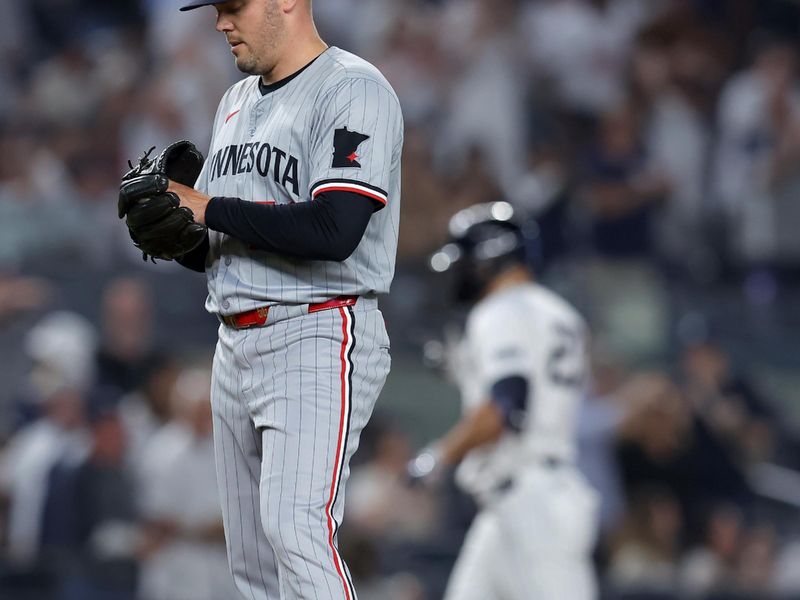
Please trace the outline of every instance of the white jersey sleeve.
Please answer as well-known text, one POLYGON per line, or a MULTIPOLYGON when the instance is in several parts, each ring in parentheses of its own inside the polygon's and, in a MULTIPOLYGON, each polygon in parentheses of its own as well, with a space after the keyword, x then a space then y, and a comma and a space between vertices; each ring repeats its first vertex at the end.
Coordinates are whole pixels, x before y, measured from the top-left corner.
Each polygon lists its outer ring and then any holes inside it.
POLYGON ((470 353, 473 358, 473 367, 477 370, 481 391, 487 399, 492 386, 502 379, 513 376, 520 376, 530 379, 535 358, 536 348, 525 335, 526 329, 520 327, 520 315, 501 304, 490 304, 475 313, 468 324, 467 339, 470 346, 470 353))

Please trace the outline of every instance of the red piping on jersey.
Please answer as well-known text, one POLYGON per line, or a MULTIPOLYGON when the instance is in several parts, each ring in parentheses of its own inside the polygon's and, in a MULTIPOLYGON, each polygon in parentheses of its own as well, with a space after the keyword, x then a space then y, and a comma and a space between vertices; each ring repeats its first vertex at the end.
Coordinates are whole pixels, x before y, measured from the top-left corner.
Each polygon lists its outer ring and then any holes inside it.
POLYGON ((241 109, 237 109, 231 113, 226 117, 225 121, 226 125, 228 121, 234 116, 239 113, 241 109))
POLYGON ((336 495, 337 485, 344 457, 339 455, 343 452, 342 445, 346 420, 345 413, 347 409, 348 390, 347 385, 347 347, 350 341, 347 329, 347 316, 344 308, 340 306, 339 311, 342 317, 342 331, 343 339, 340 352, 341 368, 340 378, 341 390, 340 417, 336 453, 329 499, 326 508, 328 531, 328 542, 333 554, 335 568, 343 584, 346 600, 353 600, 350 590, 348 581, 344 574, 339 554, 334 543, 334 533, 332 513, 332 506, 336 495))
POLYGON ((380 196, 364 190, 356 189, 351 187, 337 186, 333 187, 325 186, 321 186, 314 194, 314 198, 322 193, 330 191, 342 191, 354 193, 369 197, 385 205, 387 204, 387 200, 380 196))

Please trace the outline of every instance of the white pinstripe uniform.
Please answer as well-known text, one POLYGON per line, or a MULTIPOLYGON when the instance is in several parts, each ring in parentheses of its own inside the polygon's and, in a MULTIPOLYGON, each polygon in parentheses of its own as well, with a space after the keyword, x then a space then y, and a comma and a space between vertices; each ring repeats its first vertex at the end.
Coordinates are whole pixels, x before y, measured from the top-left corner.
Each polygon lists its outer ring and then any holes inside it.
POLYGON ((255 76, 235 84, 223 97, 216 116, 210 152, 196 187, 211 196, 237 197, 254 202, 283 204, 308 201, 328 190, 355 191, 386 206, 374 214, 356 251, 343 262, 301 260, 253 249, 230 236, 210 231, 211 248, 206 265, 209 293, 205 308, 215 314, 230 315, 268 307, 266 326, 240 330, 221 324, 214 362, 212 398, 216 455, 230 566, 239 592, 248 600, 305 599, 356 599, 351 577, 337 549, 336 538, 343 511, 344 486, 349 474, 348 464, 389 370, 389 343, 375 296, 388 291, 394 270, 400 205, 400 167, 403 127, 398 100, 390 85, 372 65, 338 48, 330 48, 290 82, 262 96, 255 76), (315 310, 313 306, 341 296, 358 296, 355 305, 315 310))
POLYGON ((514 417, 520 431, 507 431, 494 445, 473 449, 461 463, 456 474, 459 485, 477 498, 482 508, 470 528, 449 584, 445 600, 590 600, 597 595, 590 558, 596 527, 596 495, 574 466, 577 411, 584 394, 586 375, 586 328, 582 319, 566 301, 538 284, 529 283, 508 288, 487 296, 471 310, 456 371, 465 412, 490 398, 491 385, 504 378, 521 374, 528 380, 527 410, 521 418, 514 417))

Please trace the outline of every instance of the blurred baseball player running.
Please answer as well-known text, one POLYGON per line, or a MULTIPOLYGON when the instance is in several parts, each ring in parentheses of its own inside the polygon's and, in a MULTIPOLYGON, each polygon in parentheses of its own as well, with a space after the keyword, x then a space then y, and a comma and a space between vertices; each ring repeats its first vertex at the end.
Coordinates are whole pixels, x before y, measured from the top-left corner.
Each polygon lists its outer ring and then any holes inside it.
POLYGON ((455 475, 460 486, 475 497, 481 509, 470 528, 448 585, 446 600, 589 600, 597 595, 590 557, 595 535, 596 496, 574 466, 576 415, 583 396, 586 377, 586 327, 581 317, 565 300, 533 281, 525 262, 526 238, 512 221, 513 209, 502 202, 473 206, 455 215, 450 223, 451 242, 430 259, 434 271, 455 273, 459 299, 473 303, 453 370, 462 395, 463 417, 442 439, 428 447, 409 466, 412 476, 431 479, 445 465, 459 465, 455 475))
POLYGON ((390 85, 374 66, 348 52, 326 45, 316 33, 309 0, 232 0, 225 2, 191 2, 182 11, 213 4, 217 12, 216 29, 226 36, 239 69, 250 76, 231 87, 221 100, 214 124, 210 152, 194 189, 171 181, 169 188, 210 232, 202 246, 178 259, 183 266, 207 273, 209 295, 205 307, 222 321, 213 367, 212 398, 215 450, 229 562, 238 591, 249 600, 300 599, 355 599, 357 593, 336 545, 349 462, 389 370, 389 343, 375 295, 388 292, 394 270, 400 205, 400 166, 403 126, 398 100, 390 85))

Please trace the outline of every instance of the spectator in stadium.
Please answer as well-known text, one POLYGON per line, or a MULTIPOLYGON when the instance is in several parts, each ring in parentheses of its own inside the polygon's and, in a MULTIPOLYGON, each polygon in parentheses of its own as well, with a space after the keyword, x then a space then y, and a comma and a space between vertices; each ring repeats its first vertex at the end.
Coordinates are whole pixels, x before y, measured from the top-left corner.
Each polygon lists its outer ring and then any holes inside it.
POLYGON ((701 543, 691 548, 683 559, 680 568, 680 581, 679 586, 683 593, 691 597, 702 596, 717 592, 733 591, 735 583, 739 551, 744 533, 743 515, 736 507, 728 505, 718 505, 711 510, 707 520, 704 538, 701 543))
POLYGON ((719 204, 719 208, 728 225, 728 237, 733 255, 738 264, 748 269, 766 266, 795 267, 800 259, 800 239, 796 234, 795 225, 800 218, 800 205, 796 201, 800 183, 800 175, 795 167, 800 156, 800 89, 797 78, 797 49, 793 40, 773 37, 753 40, 756 50, 751 65, 730 78, 723 89, 718 108, 717 124, 719 131, 712 181, 712 189, 719 204))
POLYGON ((718 343, 710 340, 695 340, 685 345, 682 356, 683 386, 687 397, 694 407, 695 413, 723 444, 728 447, 733 458, 744 467, 773 459, 780 440, 779 420, 773 408, 758 392, 747 376, 736 371, 730 358, 718 343))
POLYGON ((141 567, 140 596, 145 599, 232 600, 237 596, 227 564, 221 508, 219 504, 215 469, 210 398, 210 371, 203 369, 189 369, 182 372, 173 386, 171 402, 174 418, 151 438, 143 457, 141 488, 138 492, 145 529, 141 567))
POLYGON ((146 362, 143 373, 143 381, 139 387, 121 398, 119 404, 120 417, 128 442, 126 452, 126 461, 131 467, 136 475, 140 475, 137 470, 141 466, 144 453, 154 435, 172 419, 171 397, 175 382, 179 374, 179 367, 175 358, 167 354, 155 353, 146 362))
POLYGON ((667 592, 673 589, 676 582, 682 530, 682 513, 677 499, 666 489, 655 487, 641 490, 632 497, 627 518, 614 545, 609 564, 609 577, 614 589, 638 593, 651 592, 667 592))
POLYGON ((755 524, 745 533, 739 553, 736 578, 737 590, 740 595, 752 598, 775 595, 775 574, 777 550, 777 536, 774 526, 766 522, 755 524))
POLYGON ((657 257, 674 275, 702 281, 716 275, 713 257, 710 252, 707 231, 711 205, 708 201, 706 182, 711 149, 714 102, 724 74, 724 54, 711 31, 697 27, 685 26, 676 30, 673 23, 656 21, 642 34, 632 57, 632 85, 637 89, 644 114, 645 142, 646 152, 661 168, 668 185, 664 200, 655 211, 652 233, 657 257))
POLYGON ((125 465, 126 436, 118 413, 109 402, 97 402, 89 407, 90 446, 86 457, 77 463, 67 460, 58 462, 50 473, 48 493, 43 512, 42 541, 42 555, 59 574, 59 600, 133 600, 137 581, 137 555, 140 537, 133 479, 125 465))
POLYGON ((10 318, 24 312, 42 308, 46 303, 53 292, 52 286, 45 280, 40 278, 20 276, 0 273, 0 326, 10 318))
MULTIPOLYGON (((631 424, 630 433, 617 446, 617 456, 627 496, 634 497, 642 490, 655 486, 668 490, 678 501, 688 533, 697 536, 701 531, 708 509, 723 500, 747 510, 752 504, 752 492, 733 456, 701 419, 696 416, 681 389, 666 375, 653 374, 649 385, 644 389, 642 401, 645 405, 631 424)), ((690 544, 698 540, 689 539, 690 544)))
POLYGON ((413 456, 410 440, 399 428, 387 420, 376 422, 366 436, 365 444, 371 447, 371 456, 368 461, 353 468, 347 489, 347 522, 380 541, 382 546, 388 543, 427 539, 437 522, 436 504, 429 491, 420 486, 410 488, 407 483, 407 465, 413 456))
POLYGON ((669 191, 669 183, 661 167, 646 154, 642 115, 632 103, 627 101, 601 116, 597 135, 584 155, 577 197, 586 223, 590 251, 593 256, 581 272, 586 296, 592 299, 586 309, 597 335, 616 352, 631 360, 656 357, 663 353, 667 332, 667 309, 663 282, 653 265, 654 243, 652 225, 657 210, 669 191))
POLYGON ((61 310, 46 316, 27 334, 25 347, 34 364, 29 376, 34 390, 39 416, 25 425, 14 434, 0 455, 0 492, 9 498, 7 544, 8 556, 23 569, 34 568, 39 557, 43 511, 48 491, 50 470, 59 461, 76 462, 81 460, 88 448, 88 441, 85 428, 85 395, 92 381, 95 332, 90 323, 78 315, 61 310))
POLYGON ((465 2, 449 2, 444 5, 440 31, 441 45, 448 77, 447 110, 442 113, 437 145, 437 156, 446 170, 469 174, 468 163, 475 154, 481 157, 493 179, 507 197, 511 197, 518 180, 525 172, 527 139, 526 104, 528 78, 523 63, 520 42, 519 2, 515 0, 469 0, 465 2), (486 121, 487 110, 491 111, 491 125, 486 121))
POLYGON ((585 139, 597 118, 619 105, 625 98, 628 56, 637 31, 661 9, 662 2, 640 2, 636 0, 548 0, 541 2, 526 3, 524 20, 529 56, 536 70, 552 88, 554 109, 560 112, 569 124, 570 133, 585 139))
POLYGON ((579 425, 579 467, 600 496, 600 510, 601 552, 607 551, 606 544, 620 526, 628 507, 615 452, 617 446, 630 438, 636 439, 642 413, 648 411, 652 396, 652 388, 659 384, 652 374, 629 375, 618 359, 614 360, 607 349, 595 347, 592 359, 592 387, 581 410, 579 425))
POLYGON ((800 540, 797 539, 796 535, 791 535, 785 542, 782 548, 779 548, 775 561, 775 567, 773 572, 774 578, 773 588, 775 592, 788 598, 796 597, 800 596, 800 570, 796 568, 800 561, 800 540))
POLYGON ((103 293, 102 306, 102 315, 103 329, 102 344, 97 355, 97 386, 115 388, 122 394, 132 391, 142 384, 144 371, 152 352, 153 308, 151 291, 145 282, 131 277, 122 277, 109 283, 103 293))

